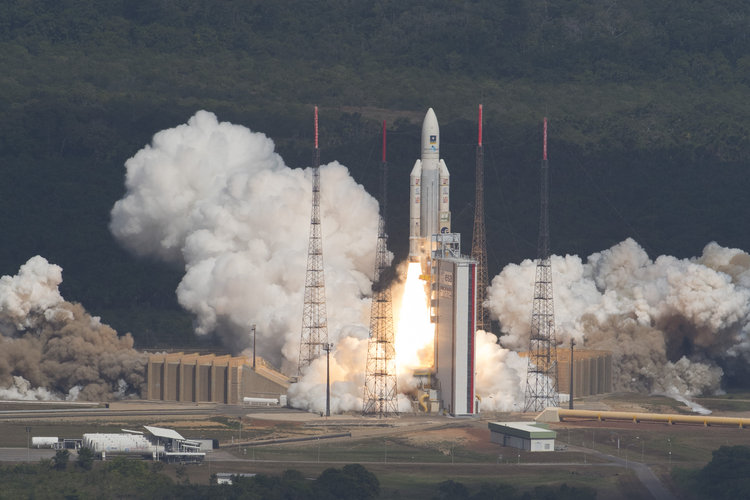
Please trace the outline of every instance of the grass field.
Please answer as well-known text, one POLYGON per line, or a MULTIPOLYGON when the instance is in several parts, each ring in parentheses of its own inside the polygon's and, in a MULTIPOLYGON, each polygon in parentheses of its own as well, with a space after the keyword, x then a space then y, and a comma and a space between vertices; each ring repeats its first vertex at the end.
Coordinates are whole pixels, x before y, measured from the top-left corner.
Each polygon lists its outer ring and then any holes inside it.
MULTIPOLYGON (((315 477, 328 467, 340 468, 347 463, 360 463, 379 477, 384 498, 429 498, 436 495, 439 483, 449 479, 463 483, 473 493, 484 483, 504 483, 524 492, 540 485, 586 487, 597 489, 599 499, 648 498, 648 493, 630 468, 607 457, 612 456, 628 462, 645 462, 669 488, 679 491, 682 476, 673 477, 672 472, 702 468, 711 458, 713 451, 723 445, 750 445, 750 429, 604 421, 567 421, 551 426, 558 432, 556 445, 564 450, 548 453, 530 453, 490 443, 487 422, 517 420, 525 416, 504 414, 486 415, 478 419, 427 418, 407 415, 384 422, 376 422, 353 415, 321 420, 316 416, 295 421, 246 415, 241 421, 237 416, 208 415, 204 416, 122 417, 56 420, 46 419, 0 420, 0 447, 26 447, 27 441, 26 426, 31 427, 31 435, 77 438, 88 432, 119 432, 123 429, 141 430, 144 424, 173 428, 186 437, 219 439, 222 447, 202 465, 186 467, 190 482, 207 483, 213 472, 248 472, 264 474, 278 474, 287 469, 299 470, 308 477, 315 477), (258 445, 253 441, 320 436, 351 431, 351 437, 258 445)), ((635 411, 685 412, 684 405, 669 398, 619 394, 602 396, 594 403, 635 411)), ((717 412, 742 416, 750 402, 749 394, 734 394, 701 399, 699 403, 717 412)), ((164 472, 176 478, 177 467, 169 464, 164 472)))

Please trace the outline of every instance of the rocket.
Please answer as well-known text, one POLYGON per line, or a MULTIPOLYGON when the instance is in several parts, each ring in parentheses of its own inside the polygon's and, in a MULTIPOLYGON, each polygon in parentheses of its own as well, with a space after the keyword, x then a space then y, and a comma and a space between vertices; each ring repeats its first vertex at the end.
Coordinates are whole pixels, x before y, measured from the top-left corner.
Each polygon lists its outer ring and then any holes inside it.
POLYGON ((432 235, 440 233, 449 233, 451 218, 449 207, 450 176, 444 160, 440 159, 440 135, 438 121, 431 107, 427 112, 422 126, 421 147, 421 158, 417 159, 410 175, 410 220, 409 261, 414 262, 421 261, 423 270, 426 269, 426 264, 432 257, 432 235))

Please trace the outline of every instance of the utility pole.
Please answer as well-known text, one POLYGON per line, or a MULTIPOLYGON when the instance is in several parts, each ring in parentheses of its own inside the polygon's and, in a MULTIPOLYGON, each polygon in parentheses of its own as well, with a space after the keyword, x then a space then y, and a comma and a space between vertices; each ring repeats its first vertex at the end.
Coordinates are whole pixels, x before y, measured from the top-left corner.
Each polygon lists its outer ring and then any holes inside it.
POLYGON ((573 338, 571 338, 570 343, 570 362, 569 366, 570 372, 570 378, 569 401, 569 409, 574 409, 573 399, 574 395, 574 376, 573 372, 574 368, 574 348, 575 342, 573 338))
POLYGON ((251 328, 252 329, 253 339, 253 363, 252 367, 254 372, 256 369, 256 326, 254 323, 251 328))
POLYGON ((333 346, 333 343, 326 343, 323 345, 323 349, 326 353, 326 417, 330 417, 330 352, 333 346))

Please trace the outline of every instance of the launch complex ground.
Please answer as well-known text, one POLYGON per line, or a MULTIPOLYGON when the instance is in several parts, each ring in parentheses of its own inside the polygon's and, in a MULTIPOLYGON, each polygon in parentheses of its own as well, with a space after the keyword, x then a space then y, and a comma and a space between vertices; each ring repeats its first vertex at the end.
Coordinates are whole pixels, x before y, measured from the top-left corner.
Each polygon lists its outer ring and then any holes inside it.
MULTIPOLYGON (((181 471, 194 483, 208 483, 210 476, 218 472, 274 474, 293 468, 312 478, 327 468, 358 462, 378 475, 385 499, 398 490, 403 499, 435 494, 438 483, 450 479, 463 483, 473 491, 483 482, 509 483, 522 490, 544 484, 594 487, 598 498, 680 498, 679 488, 670 472, 675 468, 702 468, 711 458, 711 452, 722 445, 750 444, 750 430, 736 427, 618 421, 568 420, 550 425, 557 433, 556 452, 532 453, 491 443, 488 422, 530 420, 537 414, 481 412, 478 417, 454 418, 432 415, 407 414, 383 419, 346 414, 326 418, 312 413, 272 407, 139 401, 127 401, 108 404, 74 405, 63 403, 0 402, 0 462, 36 461, 53 456, 55 451, 27 449, 29 436, 56 436, 75 439, 88 432, 118 432, 144 425, 169 426, 189 438, 217 439, 220 445, 203 464, 188 466, 181 471)), ((575 400, 576 409, 691 414, 688 408, 670 398, 629 394, 605 394, 575 400)), ((718 416, 750 418, 750 394, 735 394, 697 400, 718 416)), ((178 465, 167 464, 163 472, 176 478, 178 465)))

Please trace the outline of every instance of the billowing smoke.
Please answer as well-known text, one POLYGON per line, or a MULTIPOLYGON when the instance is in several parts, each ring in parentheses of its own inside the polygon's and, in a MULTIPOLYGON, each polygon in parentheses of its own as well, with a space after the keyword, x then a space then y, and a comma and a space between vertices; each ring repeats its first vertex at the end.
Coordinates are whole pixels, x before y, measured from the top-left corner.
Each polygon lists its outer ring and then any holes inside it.
MULTIPOLYGON (((311 170, 287 168, 268 137, 238 125, 219 122, 214 114, 200 110, 185 124, 156 134, 151 143, 126 162, 126 195, 112 209, 111 231, 119 241, 136 254, 154 257, 183 266, 186 272, 176 292, 180 303, 196 316, 197 334, 216 334, 236 354, 249 346, 251 325, 257 325, 258 353, 290 374, 296 374, 301 326, 311 202, 311 170)), ((661 257, 654 261, 631 239, 589 257, 585 263, 578 256, 552 257, 558 341, 576 338, 580 347, 611 350, 615 357, 615 388, 688 396, 719 390, 723 368, 747 356, 749 340, 746 331, 750 285, 750 255, 711 243, 700 258, 689 260, 661 257)), ((321 167, 321 207, 329 340, 337 347, 331 352, 332 412, 361 409, 378 213, 377 202, 353 181, 346 167, 334 162, 321 167)), ((477 387, 484 409, 513 410, 523 401, 526 361, 511 351, 527 349, 535 264, 530 260, 507 266, 492 282, 488 304, 503 326, 502 347, 490 334, 477 333, 477 387)), ((300 382, 289 390, 291 403, 319 412, 325 409, 325 360, 323 356, 306 369, 300 382)), ((408 402, 401 396, 399 406, 408 410, 408 402)), ((408 390, 410 382, 401 378, 399 383, 408 390)))
MULTIPOLYGON (((747 333, 750 303, 750 256, 741 250, 724 248, 715 243, 707 244, 700 258, 684 259, 662 256, 653 261, 635 241, 628 239, 607 250, 589 256, 585 264, 578 256, 552 257, 557 341, 566 343, 573 337, 581 348, 611 350, 614 358, 614 388, 618 390, 657 393, 687 397, 720 391, 723 368, 750 358, 747 333)), ((499 319, 506 335, 501 338, 503 346, 517 350, 527 350, 535 263, 527 259, 519 265, 509 265, 493 279, 489 294, 489 304, 493 315, 499 319)))
MULTIPOLYGON (((140 255, 148 255, 185 266, 185 274, 177 290, 178 302, 197 317, 197 334, 215 334, 235 353, 250 346, 251 325, 257 325, 257 353, 291 374, 297 371, 311 214, 311 169, 290 169, 275 151, 273 142, 264 135, 230 123, 219 122, 214 114, 200 110, 184 125, 157 133, 151 143, 126 162, 126 195, 112 209, 111 231, 123 245, 140 255)), ((354 181, 345 167, 334 162, 321 166, 321 217, 329 341, 337 345, 331 356, 334 407, 341 410, 360 408, 369 320, 369 298, 374 265, 378 218, 378 203, 354 181)), ((290 390, 290 401, 297 406, 320 410, 320 390, 324 404, 325 358, 311 365, 299 387, 290 390)))
POLYGON ((42 257, 36 255, 23 265, 16 276, 3 276, 0 280, 0 388, 0 397, 7 399, 31 399, 108 400, 140 393, 145 380, 146 356, 133 350, 133 339, 129 334, 121 337, 113 330, 85 312, 81 305, 66 302, 57 289, 62 281, 62 269, 58 266, 50 264, 42 257))

